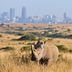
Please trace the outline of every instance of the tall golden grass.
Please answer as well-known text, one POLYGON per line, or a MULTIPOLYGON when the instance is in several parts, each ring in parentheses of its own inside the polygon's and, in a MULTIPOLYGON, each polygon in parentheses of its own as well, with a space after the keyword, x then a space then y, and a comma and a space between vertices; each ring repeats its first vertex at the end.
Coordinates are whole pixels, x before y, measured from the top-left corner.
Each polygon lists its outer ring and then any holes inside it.
POLYGON ((64 56, 67 54, 63 54, 63 56, 59 57, 59 60, 56 62, 50 65, 44 66, 45 65, 40 65, 35 62, 33 62, 30 60, 30 56, 26 55, 28 56, 25 55, 25 56, 18 51, 12 51, 8 52, 1 52, 0 55, 0 72, 72 72, 72 59, 68 57, 70 56, 72 55, 72 54, 68 53, 67 55, 70 55, 67 57, 68 56, 64 56), (23 58, 21 57, 24 56, 23 58))
MULTIPOLYGON (((0 51, 0 72, 72 72, 72 52, 70 53, 64 53, 63 52, 62 57, 59 58, 59 60, 51 65, 43 66, 45 65, 39 65, 35 62, 33 62, 30 60, 30 56, 27 51, 25 54, 25 52, 21 53, 22 52, 15 50, 11 50, 13 51, 0 51)), ((2 35, 0 44, 0 48, 6 47, 7 46, 12 47, 16 49, 19 49, 25 46, 27 42, 25 41, 21 41, 23 42, 19 41, 18 42, 16 41, 11 41, 11 39, 18 38, 19 38, 19 36, 9 35, 9 36, 5 34, 3 35, 2 35)), ((72 40, 70 39, 62 39, 56 38, 58 39, 54 39, 54 42, 50 41, 48 42, 51 42, 56 45, 63 45, 66 47, 64 48, 72 49, 72 40)))

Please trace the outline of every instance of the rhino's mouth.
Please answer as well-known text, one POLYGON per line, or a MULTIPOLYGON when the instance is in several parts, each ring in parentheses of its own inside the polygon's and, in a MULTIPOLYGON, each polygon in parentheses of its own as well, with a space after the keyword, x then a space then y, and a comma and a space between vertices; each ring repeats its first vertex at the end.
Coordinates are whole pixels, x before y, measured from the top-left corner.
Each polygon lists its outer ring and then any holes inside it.
POLYGON ((37 60, 39 61, 42 57, 43 55, 43 50, 41 49, 34 49, 33 52, 36 59, 37 60))

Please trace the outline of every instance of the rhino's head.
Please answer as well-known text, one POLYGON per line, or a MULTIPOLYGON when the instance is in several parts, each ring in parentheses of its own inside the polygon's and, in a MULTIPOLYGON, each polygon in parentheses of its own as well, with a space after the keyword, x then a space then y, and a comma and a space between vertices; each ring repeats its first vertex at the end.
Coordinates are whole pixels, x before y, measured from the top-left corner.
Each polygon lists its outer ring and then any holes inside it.
POLYGON ((44 44, 42 41, 38 40, 38 42, 37 43, 33 43, 31 47, 31 51, 32 55, 31 59, 34 61, 39 60, 41 57, 41 55, 44 44))
POLYGON ((37 43, 33 43, 32 46, 35 50, 36 49, 42 48, 42 47, 44 43, 43 41, 38 40, 37 43))

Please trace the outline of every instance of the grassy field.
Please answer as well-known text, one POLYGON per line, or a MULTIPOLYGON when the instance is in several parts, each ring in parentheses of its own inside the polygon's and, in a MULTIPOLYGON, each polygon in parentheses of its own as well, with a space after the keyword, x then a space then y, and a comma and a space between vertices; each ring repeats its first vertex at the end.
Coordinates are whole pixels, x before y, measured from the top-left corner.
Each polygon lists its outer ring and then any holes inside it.
POLYGON ((16 25, 12 24, 14 25, 4 25, 1 27, 0 25, 0 72, 72 72, 72 39, 70 38, 56 38, 48 37, 44 37, 44 40, 46 40, 50 43, 54 44, 58 47, 60 52, 60 56, 57 62, 56 62, 51 65, 44 66, 40 65, 39 66, 36 62, 32 62, 30 59, 30 43, 34 42, 36 41, 30 40, 16 40, 22 36, 22 35, 13 34, 12 32, 12 34, 6 33, 5 32, 9 31, 9 32, 13 31, 15 32, 19 32, 23 34, 27 32, 42 32, 50 30, 48 29, 49 30, 45 29, 47 30, 43 29, 48 26, 49 29, 51 27, 52 30, 49 32, 53 33, 51 32, 56 29, 57 30, 59 30, 56 32, 60 33, 59 32, 64 34, 67 35, 71 35, 72 33, 72 25, 68 25, 64 24, 66 25, 62 24, 64 25, 58 24, 59 25, 55 24, 57 25, 38 24, 34 25, 36 24, 22 24, 24 25, 20 24, 22 25, 14 24, 16 25), (29 30, 17 30, 15 29, 19 27, 22 27, 33 28, 29 30), (34 28, 42 28, 39 30, 40 29, 36 30, 34 29, 33 31, 32 29, 34 28))

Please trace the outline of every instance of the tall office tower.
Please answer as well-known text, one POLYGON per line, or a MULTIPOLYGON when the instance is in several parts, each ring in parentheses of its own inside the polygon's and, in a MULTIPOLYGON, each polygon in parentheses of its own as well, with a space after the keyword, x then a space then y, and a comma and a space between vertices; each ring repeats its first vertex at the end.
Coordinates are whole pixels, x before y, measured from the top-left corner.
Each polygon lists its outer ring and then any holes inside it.
POLYGON ((66 23, 68 23, 68 19, 66 11, 63 16, 64 18, 63 22, 66 23))
POLYGON ((56 16, 54 15, 52 15, 51 23, 52 21, 52 23, 56 23, 56 16))
POLYGON ((10 8, 10 21, 13 21, 15 17, 15 9, 14 8, 10 8))
POLYGON ((21 17, 25 19, 26 17, 26 9, 23 5, 22 10, 22 12, 21 17))
POLYGON ((64 16, 65 20, 67 17, 67 13, 65 11, 64 16))

